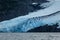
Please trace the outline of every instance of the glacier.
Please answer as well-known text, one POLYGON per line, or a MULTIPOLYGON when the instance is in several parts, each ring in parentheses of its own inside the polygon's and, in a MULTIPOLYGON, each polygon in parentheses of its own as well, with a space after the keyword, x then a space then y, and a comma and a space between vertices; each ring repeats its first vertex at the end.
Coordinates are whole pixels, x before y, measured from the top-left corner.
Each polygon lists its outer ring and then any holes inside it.
MULTIPOLYGON (((46 9, 35 11, 37 12, 30 12, 28 15, 22 16, 17 17, 12 19, 0 22, 0 31, 4 31, 2 32, 6 31, 4 32, 11 32, 13 31, 18 32, 16 31, 21 32, 26 32, 31 29, 37 27, 42 26, 46 24, 51 25, 58 23, 59 23, 59 26, 60 24, 60 4, 59 6, 60 2, 59 0, 55 0, 53 4, 49 7, 46 8, 46 9)), ((60 28, 60 26, 59 27, 57 28, 60 28)), ((53 1, 52 0, 52 2, 53 2, 53 1)))

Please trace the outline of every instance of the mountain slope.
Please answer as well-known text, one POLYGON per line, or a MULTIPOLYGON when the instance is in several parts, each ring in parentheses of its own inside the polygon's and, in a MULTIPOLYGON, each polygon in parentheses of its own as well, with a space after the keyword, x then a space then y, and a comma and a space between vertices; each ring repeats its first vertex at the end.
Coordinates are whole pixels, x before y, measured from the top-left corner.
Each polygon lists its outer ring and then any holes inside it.
MULTIPOLYGON (((42 26, 48 24, 48 25, 52 25, 58 23, 60 26, 60 17, 59 19, 60 15, 60 4, 59 6, 60 1, 56 2, 55 1, 54 5, 51 6, 43 10, 39 10, 35 12, 33 12, 29 14, 24 16, 20 16, 13 19, 0 22, 0 31, 4 31, 4 30, 8 32, 27 32, 27 31, 36 27, 42 26), (44 12, 43 13, 43 11, 44 11, 44 12), (59 11, 59 12, 58 13, 58 11, 59 11), (56 12, 56 13, 55 14, 55 12, 56 12)), ((58 28, 59 28, 59 27, 58 26, 58 28)))

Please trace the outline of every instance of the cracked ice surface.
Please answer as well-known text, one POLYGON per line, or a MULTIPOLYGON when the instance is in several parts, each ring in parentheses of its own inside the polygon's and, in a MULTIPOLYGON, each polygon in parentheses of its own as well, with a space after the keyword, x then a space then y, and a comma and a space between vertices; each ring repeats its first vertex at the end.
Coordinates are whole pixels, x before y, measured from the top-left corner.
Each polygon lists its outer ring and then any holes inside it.
MULTIPOLYGON (((45 25, 45 24, 49 24, 50 25, 56 23, 60 21, 60 17, 59 19, 60 15, 60 13, 53 14, 52 16, 44 17, 41 16, 44 16, 49 15, 58 11, 60 11, 60 1, 58 0, 59 1, 55 0, 55 2, 49 7, 45 9, 34 12, 31 12, 30 14, 23 16, 17 17, 13 19, 0 22, 0 30, 1 30, 5 28, 6 28, 7 31, 12 30, 10 28, 14 29, 15 27, 16 29, 16 31, 18 27, 20 27, 20 33, 21 31, 25 32, 31 29, 32 28, 45 25), (42 17, 40 18, 34 20, 35 16, 36 17, 42 17), (54 19, 53 20, 53 18, 54 18, 54 19), (40 20, 39 21, 39 19, 40 19, 40 20), (16 27, 17 27, 17 28, 16 28, 16 27)), ((60 23, 59 24, 60 26, 60 23)), ((3 31, 4 31, 5 30, 3 30, 3 31)))
POLYGON ((47 25, 45 24, 52 25, 58 23, 60 28, 60 17, 59 19, 60 15, 60 11, 58 12, 57 12, 53 14, 45 16, 33 18, 29 20, 28 19, 26 23, 22 25, 22 31, 25 32, 36 27, 42 26, 47 25), (25 26, 26 26, 26 27, 25 28, 25 26))

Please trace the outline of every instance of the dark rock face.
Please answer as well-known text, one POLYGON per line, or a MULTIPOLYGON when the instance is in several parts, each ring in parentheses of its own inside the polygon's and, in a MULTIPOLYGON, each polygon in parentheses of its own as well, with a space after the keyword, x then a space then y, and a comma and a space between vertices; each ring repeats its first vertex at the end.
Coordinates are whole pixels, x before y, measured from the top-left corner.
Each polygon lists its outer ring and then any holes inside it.
POLYGON ((28 14, 30 12, 32 12, 39 9, 43 9, 39 6, 36 6, 30 4, 34 2, 39 3, 36 5, 41 4, 49 1, 43 0, 0 0, 0 21, 7 20, 20 16, 28 14))
POLYGON ((35 28, 28 31, 29 32, 60 32, 60 28, 56 28, 60 25, 57 24, 53 24, 55 25, 46 25, 35 28))

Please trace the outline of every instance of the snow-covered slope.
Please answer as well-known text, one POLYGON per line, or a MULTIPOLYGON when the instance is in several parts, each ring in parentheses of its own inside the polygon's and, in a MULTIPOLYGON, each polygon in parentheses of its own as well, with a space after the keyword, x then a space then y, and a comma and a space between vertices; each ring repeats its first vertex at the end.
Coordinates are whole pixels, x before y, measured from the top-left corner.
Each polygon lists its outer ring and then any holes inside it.
MULTIPOLYGON (((12 31, 16 30, 17 32, 18 28, 20 32, 25 32, 31 29, 36 27, 46 25, 44 24, 49 24, 50 25, 56 23, 60 21, 60 17, 59 19, 60 15, 60 12, 55 14, 54 13, 58 11, 60 11, 60 1, 55 1, 51 6, 45 9, 36 11, 37 12, 31 12, 30 14, 23 16, 17 17, 13 19, 0 22, 0 30, 2 31, 7 30, 5 31, 11 31, 12 29, 12 31), (49 14, 53 14, 52 16, 48 16, 46 15, 51 15, 49 14), (43 18, 43 16, 44 16, 44 17, 43 18), (5 30, 3 30, 3 29, 4 29, 5 30)), ((60 26, 60 23, 59 24, 60 26)))

